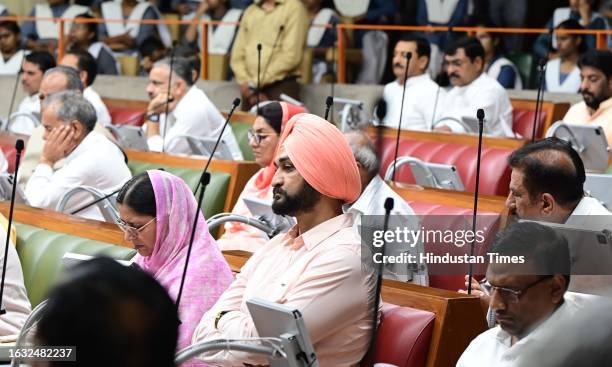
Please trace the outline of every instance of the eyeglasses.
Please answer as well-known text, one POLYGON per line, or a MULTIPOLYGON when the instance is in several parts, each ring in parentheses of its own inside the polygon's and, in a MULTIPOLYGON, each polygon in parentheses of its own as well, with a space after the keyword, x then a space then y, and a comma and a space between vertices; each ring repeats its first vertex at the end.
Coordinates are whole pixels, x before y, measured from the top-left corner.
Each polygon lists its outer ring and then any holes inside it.
POLYGON ((546 280, 552 278, 552 276, 546 276, 534 282, 519 290, 495 286, 491 285, 490 288, 490 293, 493 297, 493 293, 497 291, 502 300, 507 303, 518 303, 521 296, 525 294, 529 289, 546 280))
POLYGON ((149 221, 143 225, 139 227, 134 227, 128 224, 123 220, 119 217, 116 221, 116 223, 121 230, 126 234, 132 238, 138 237, 140 234, 148 225, 156 220, 156 218, 153 218, 149 221))
POLYGON ((255 132, 253 129, 248 129, 247 134, 249 141, 254 140, 257 145, 261 144, 261 141, 265 139, 267 136, 278 135, 275 133, 270 133, 264 134, 255 132))

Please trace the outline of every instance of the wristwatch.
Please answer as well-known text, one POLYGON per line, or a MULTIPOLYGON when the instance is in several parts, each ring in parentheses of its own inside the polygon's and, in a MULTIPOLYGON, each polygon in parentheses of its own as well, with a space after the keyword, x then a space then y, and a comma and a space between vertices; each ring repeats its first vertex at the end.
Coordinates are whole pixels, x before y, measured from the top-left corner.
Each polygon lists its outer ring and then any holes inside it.
POLYGON ((160 114, 154 113, 153 113, 146 116, 146 120, 151 122, 158 123, 159 123, 160 119, 160 114))
POLYGON ((218 329, 218 323, 222 317, 230 311, 221 311, 216 315, 214 323, 214 327, 217 331, 218 329))

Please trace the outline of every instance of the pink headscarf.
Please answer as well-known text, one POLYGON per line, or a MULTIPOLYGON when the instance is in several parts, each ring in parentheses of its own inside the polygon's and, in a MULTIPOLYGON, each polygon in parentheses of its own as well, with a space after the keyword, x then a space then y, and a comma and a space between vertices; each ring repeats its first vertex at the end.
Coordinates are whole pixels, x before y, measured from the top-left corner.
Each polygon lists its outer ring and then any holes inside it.
POLYGON ((332 124, 316 115, 303 113, 296 115, 290 119, 281 136, 275 156, 283 145, 289 158, 302 177, 317 191, 326 196, 342 200, 347 203, 351 203, 357 200, 361 192, 361 183, 359 171, 351 149, 342 133, 332 124))
MULTIPOLYGON (((147 171, 153 187, 156 203, 156 240, 152 254, 146 257, 137 255, 136 263, 152 275, 166 288, 172 299, 176 300, 179 289, 187 252, 190 235, 197 208, 197 203, 190 189, 182 179, 164 171, 152 170, 147 171)), ((183 291, 178 311, 180 320, 178 348, 181 349, 191 344, 192 335, 204 313, 210 309, 233 280, 232 271, 209 233, 203 214, 198 212, 198 222, 183 291)), ((189 365, 203 365, 200 361, 189 365)))

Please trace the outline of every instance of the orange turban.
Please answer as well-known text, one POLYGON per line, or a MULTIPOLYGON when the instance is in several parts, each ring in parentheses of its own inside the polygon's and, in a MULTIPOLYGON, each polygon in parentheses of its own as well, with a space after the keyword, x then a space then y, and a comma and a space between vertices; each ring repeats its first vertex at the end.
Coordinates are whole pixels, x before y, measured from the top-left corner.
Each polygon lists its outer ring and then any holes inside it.
POLYGON ((343 134, 331 123, 315 115, 303 113, 294 116, 290 119, 281 136, 278 147, 283 146, 289 158, 302 177, 317 191, 326 196, 342 200, 347 203, 351 203, 357 200, 361 193, 361 184, 359 171, 352 151, 343 134))

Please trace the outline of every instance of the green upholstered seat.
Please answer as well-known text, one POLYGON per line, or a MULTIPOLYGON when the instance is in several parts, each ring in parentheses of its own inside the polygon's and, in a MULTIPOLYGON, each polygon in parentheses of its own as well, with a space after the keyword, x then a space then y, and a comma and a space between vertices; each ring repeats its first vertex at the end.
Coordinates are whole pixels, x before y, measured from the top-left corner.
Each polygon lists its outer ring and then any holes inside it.
POLYGON ((245 161, 254 161, 253 153, 249 143, 248 135, 247 133, 250 128, 252 128, 252 124, 236 122, 232 122, 230 125, 238 143, 240 149, 243 155, 245 161))
POLYGON ((531 85, 532 81, 532 73, 535 67, 534 62, 534 58, 532 54, 526 53, 522 53, 514 52, 516 53, 511 53, 506 56, 517 68, 521 77, 524 89, 528 89, 531 85))
MULTIPOLYGON (((228 189, 231 177, 229 173, 221 172, 211 172, 211 179, 209 184, 206 189, 203 204, 205 217, 208 218, 224 211, 225 201, 228 193, 228 189)), ((190 188, 195 189, 201 175, 201 170, 179 167, 171 167, 158 164, 132 160, 128 164, 129 168, 133 175, 136 175, 147 170, 163 168, 167 172, 171 173, 182 178, 190 188)))
POLYGON ((64 270, 62 259, 65 253, 70 252, 86 255, 102 255, 121 260, 129 260, 136 254, 135 250, 102 242, 46 230, 28 225, 16 223, 17 237, 16 249, 22 265, 25 285, 33 308, 45 299, 50 288, 55 285, 64 270))

